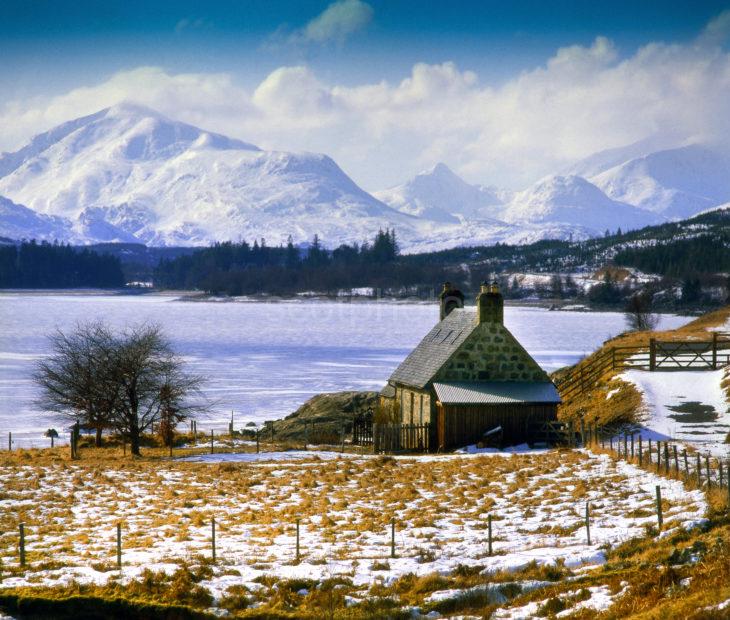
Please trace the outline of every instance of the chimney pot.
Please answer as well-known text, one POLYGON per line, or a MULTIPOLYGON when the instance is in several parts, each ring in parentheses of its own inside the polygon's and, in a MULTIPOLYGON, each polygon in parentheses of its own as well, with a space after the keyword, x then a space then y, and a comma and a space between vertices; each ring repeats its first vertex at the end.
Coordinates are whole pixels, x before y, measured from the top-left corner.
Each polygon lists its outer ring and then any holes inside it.
POLYGON ((489 322, 503 324, 503 311, 504 301, 496 281, 489 285, 486 281, 482 283, 480 292, 476 299, 477 311, 476 321, 479 323, 489 322))

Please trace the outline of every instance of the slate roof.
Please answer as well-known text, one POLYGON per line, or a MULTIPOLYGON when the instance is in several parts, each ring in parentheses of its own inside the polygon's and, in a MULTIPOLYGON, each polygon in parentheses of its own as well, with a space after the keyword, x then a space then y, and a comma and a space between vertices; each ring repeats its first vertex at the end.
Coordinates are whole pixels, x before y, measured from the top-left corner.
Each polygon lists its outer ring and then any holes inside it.
POLYGON ((413 387, 424 388, 450 357, 477 327, 475 308, 455 309, 442 321, 435 326, 397 368, 390 377, 390 382, 397 383, 402 383, 413 387))
POLYGON ((533 403, 560 403, 561 399, 556 388, 552 382, 434 382, 434 387, 438 400, 444 404, 510 404, 533 403))
POLYGON ((396 390, 394 386, 390 384, 386 384, 382 389, 379 394, 383 397, 388 398, 394 398, 396 395, 396 390))

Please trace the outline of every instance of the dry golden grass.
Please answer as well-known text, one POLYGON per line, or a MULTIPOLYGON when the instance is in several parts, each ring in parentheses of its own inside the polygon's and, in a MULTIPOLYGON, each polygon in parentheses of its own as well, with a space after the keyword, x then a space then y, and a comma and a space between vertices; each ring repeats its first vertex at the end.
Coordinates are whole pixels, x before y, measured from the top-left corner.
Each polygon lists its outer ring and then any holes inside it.
MULTIPOLYGON (((643 405, 640 393, 631 385, 618 379, 622 369, 608 370, 598 383, 582 395, 571 398, 564 404, 559 406, 559 418, 567 420, 577 420, 582 414, 588 422, 604 425, 639 422, 643 405)), ((569 370, 587 369, 597 357, 614 347, 630 346, 648 348, 651 338, 666 341, 694 339, 707 339, 709 335, 708 330, 726 324, 730 319, 730 305, 704 315, 674 330, 649 332, 627 332, 605 342, 603 346, 570 369, 562 369, 555 372, 552 377, 559 379, 569 370)), ((730 396, 730 373, 722 385, 730 396)))
MULTIPOLYGON (((470 588, 490 583, 504 584, 519 605, 539 594, 521 595, 509 582, 540 578, 554 583, 552 596, 576 597, 576 586, 619 582, 601 570, 577 584, 560 581, 572 573, 563 567, 530 566, 516 573, 481 574, 479 564, 458 567, 449 575, 403 575, 388 585, 375 581, 364 588, 348 582, 361 562, 386 579, 396 565, 388 556, 386 537, 393 514, 398 516, 399 558, 403 553, 425 567, 463 539, 483 548, 487 513, 494 513, 495 545, 510 544, 506 529, 516 522, 527 541, 526 548, 565 544, 565 540, 583 536, 579 512, 566 517, 564 505, 583 505, 587 493, 601 490, 593 502, 598 514, 622 516, 619 504, 634 494, 633 481, 608 466, 589 482, 578 475, 591 460, 586 454, 569 450, 505 457, 449 458, 432 460, 380 458, 262 464, 248 463, 207 464, 172 462, 150 456, 138 460, 118 456, 103 462, 101 453, 88 448, 80 461, 69 461, 63 452, 5 455, 0 463, 3 505, 0 520, 0 555, 10 559, 4 568, 5 577, 26 576, 36 591, 59 597, 74 592, 106 597, 120 594, 114 580, 107 586, 74 585, 68 588, 44 588, 40 572, 65 566, 91 567, 114 576, 114 532, 117 519, 123 521, 124 553, 164 549, 166 544, 177 543, 184 552, 158 558, 194 573, 206 565, 211 516, 216 516, 220 545, 246 532, 247 557, 235 559, 235 548, 219 548, 219 562, 213 569, 217 578, 251 567, 266 573, 282 563, 276 551, 282 536, 291 536, 294 520, 299 518, 304 532, 316 532, 317 547, 303 546, 304 558, 313 566, 324 566, 328 559, 354 563, 353 569, 331 577, 339 582, 318 581, 316 589, 268 575, 264 589, 230 588, 220 605, 243 618, 253 613, 253 603, 264 613, 284 613, 313 618, 332 611, 341 618, 396 617, 410 604, 444 611, 488 613, 489 601, 482 595, 469 595, 468 600, 429 604, 424 601, 433 590, 470 588), (26 521, 28 570, 20 570, 15 563, 17 523, 26 521), (375 532, 382 536, 382 546, 368 549, 362 543, 375 532), (405 547, 400 538, 414 528, 422 528, 405 547), (539 515, 533 526, 522 526, 523 520, 539 515), (345 595, 361 600, 345 606, 345 595)), ((183 572, 175 577, 150 572, 135 580, 127 594, 140 599, 196 605, 205 601, 206 580, 198 584, 183 572), (193 600, 185 598, 181 583, 194 590, 193 600), (179 595, 161 595, 177 582, 179 595)), ((668 524, 682 507, 679 501, 664 501, 668 524)), ((648 496, 635 518, 651 517, 651 500, 648 496)), ((485 547, 476 556, 478 562, 489 563, 485 547)), ((720 508, 722 500, 718 495, 712 503, 720 508)))

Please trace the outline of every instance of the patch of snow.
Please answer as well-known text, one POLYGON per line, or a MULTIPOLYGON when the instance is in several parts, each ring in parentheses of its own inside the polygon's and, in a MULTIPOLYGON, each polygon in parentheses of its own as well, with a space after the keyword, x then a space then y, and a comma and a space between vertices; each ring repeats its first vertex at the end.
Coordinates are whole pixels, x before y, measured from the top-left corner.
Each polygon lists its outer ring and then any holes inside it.
POLYGON ((726 373, 724 369, 713 370, 679 371, 660 371, 626 370, 618 377, 635 386, 641 393, 647 410, 646 419, 642 421, 643 427, 640 431, 645 438, 662 440, 673 439, 679 440, 719 456, 727 456, 728 446, 724 442, 730 430, 730 404, 721 385, 726 373))

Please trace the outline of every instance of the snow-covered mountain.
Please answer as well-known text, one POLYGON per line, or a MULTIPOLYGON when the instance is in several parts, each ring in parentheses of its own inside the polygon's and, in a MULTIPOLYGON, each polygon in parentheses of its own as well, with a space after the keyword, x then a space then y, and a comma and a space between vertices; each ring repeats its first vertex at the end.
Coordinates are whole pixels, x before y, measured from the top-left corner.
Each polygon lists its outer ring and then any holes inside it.
POLYGON ((306 153, 267 152, 249 144, 171 120, 151 110, 131 104, 122 104, 65 124, 35 138, 30 144, 16 153, 0 155, 0 195, 5 195, 41 214, 59 216, 71 221, 75 230, 86 233, 89 240, 137 240, 154 245, 195 245, 230 239, 263 237, 274 243, 284 242, 290 233, 297 241, 309 241, 316 232, 326 241, 349 242, 370 238, 379 227, 394 226, 408 238, 420 237, 419 220, 391 209, 358 187, 328 156, 306 153))
POLYGON ((22 205, 16 203, 0 195, 0 237, 18 240, 23 239, 31 239, 51 241, 56 240, 66 242, 84 242, 74 232, 70 221, 62 217, 40 214, 22 205))
POLYGON ((395 209, 404 213, 441 222, 455 223, 460 221, 477 219, 486 220, 496 220, 503 202, 494 190, 480 186, 468 184, 443 163, 439 163, 432 168, 418 174, 404 184, 374 193, 378 199, 395 209))
POLYGON ((379 228, 396 228, 403 250, 418 251, 494 243, 525 243, 545 238, 584 238, 620 227, 625 230, 696 213, 730 200, 729 159, 708 148, 694 145, 663 151, 650 151, 656 144, 650 140, 594 155, 574 167, 590 179, 574 174, 546 177, 530 188, 517 194, 467 183, 441 163, 404 184, 372 195, 361 189, 325 154, 264 151, 253 145, 164 117, 153 110, 127 102, 61 125, 37 136, 17 152, 0 154, 0 209, 0 237, 54 239, 79 243, 106 241, 142 242, 151 245, 206 245, 215 241, 265 238, 270 245, 285 242, 289 234, 297 242, 308 242, 316 233, 328 246, 369 240, 379 228))
POLYGON ((680 142, 677 138, 670 135, 661 134, 652 136, 630 144, 597 152, 571 165, 558 173, 564 176, 574 175, 589 179, 600 174, 605 171, 634 159, 644 157, 658 151, 679 146, 680 142))
POLYGON ((612 198, 664 216, 670 219, 687 218, 704 210, 730 200, 730 156, 713 148, 698 144, 658 151, 623 162, 593 176, 590 180, 612 198))
POLYGON ((638 228, 663 221, 661 217, 630 205, 610 199, 596 186, 579 176, 550 176, 543 179, 530 188, 522 192, 518 192, 505 208, 502 218, 511 223, 548 223, 553 224, 560 223, 570 226, 575 226, 590 230, 595 235, 607 229, 614 230, 619 227, 625 230, 638 228))

